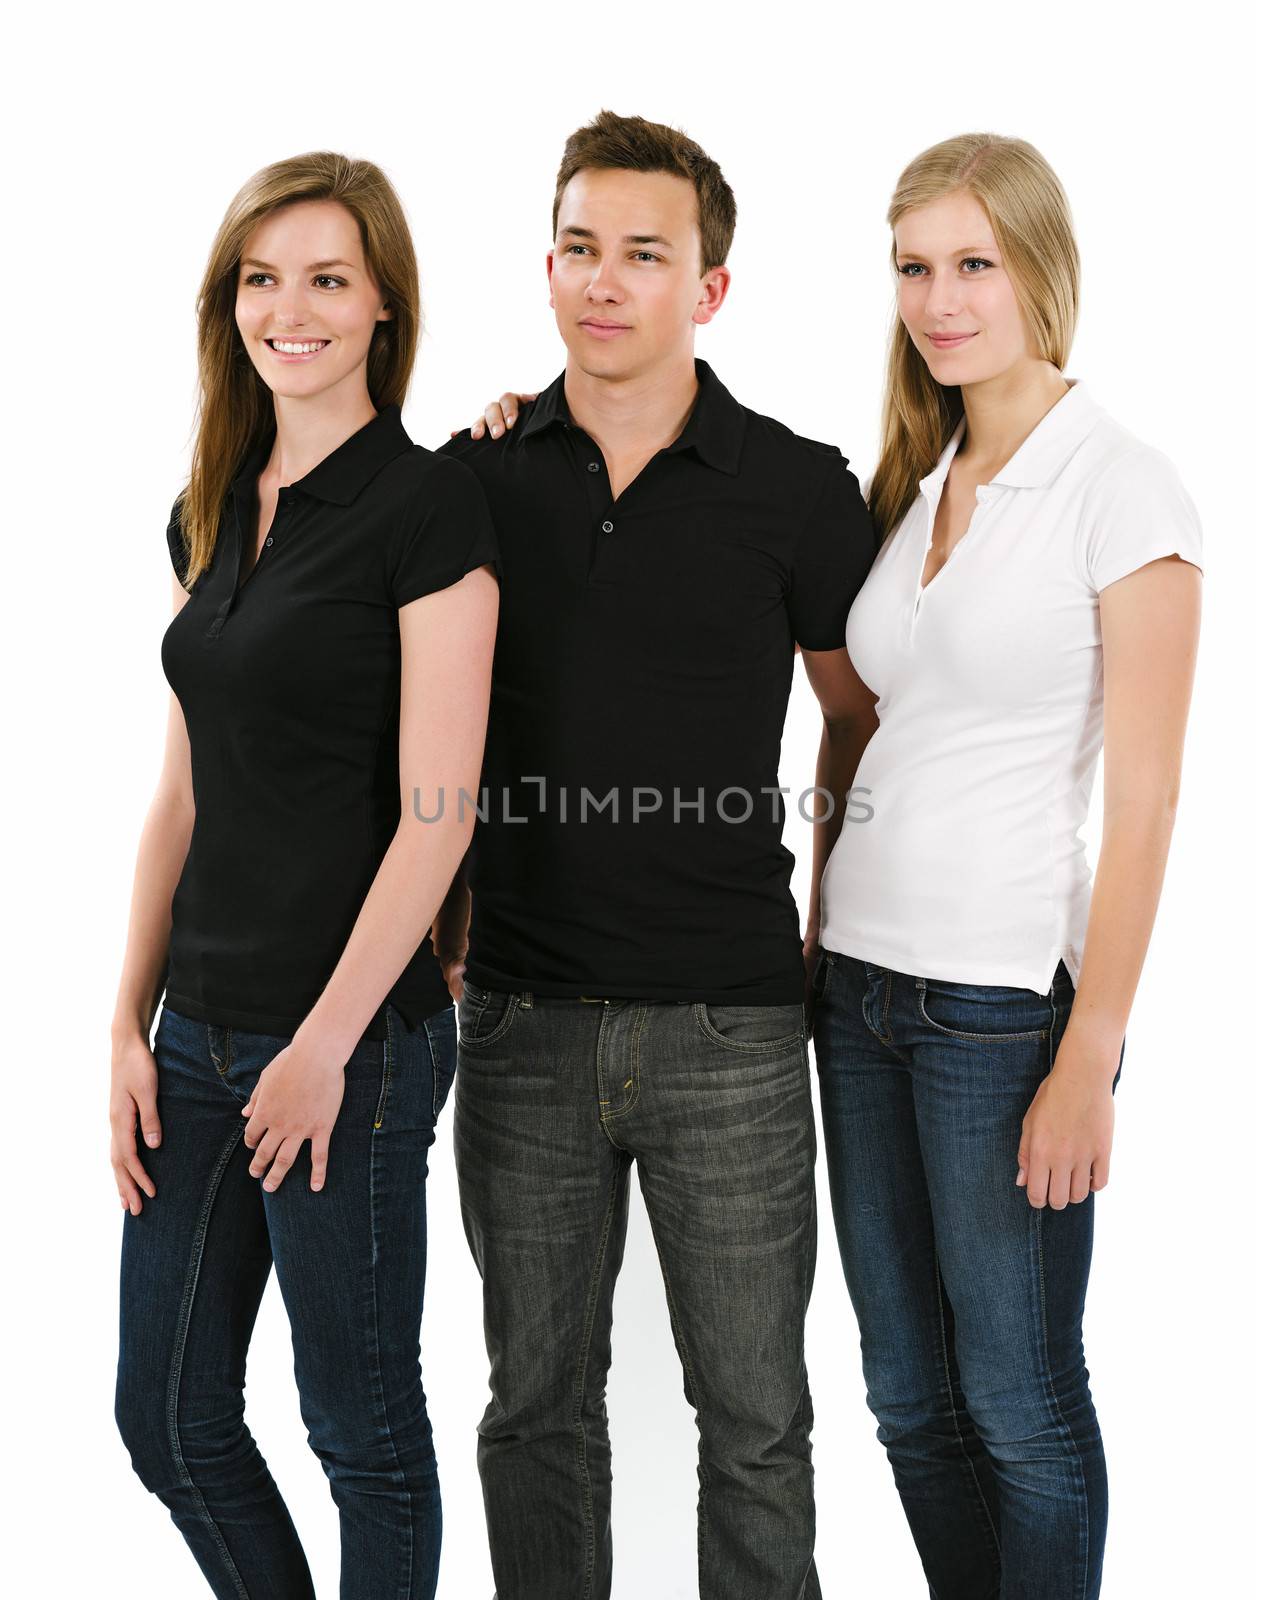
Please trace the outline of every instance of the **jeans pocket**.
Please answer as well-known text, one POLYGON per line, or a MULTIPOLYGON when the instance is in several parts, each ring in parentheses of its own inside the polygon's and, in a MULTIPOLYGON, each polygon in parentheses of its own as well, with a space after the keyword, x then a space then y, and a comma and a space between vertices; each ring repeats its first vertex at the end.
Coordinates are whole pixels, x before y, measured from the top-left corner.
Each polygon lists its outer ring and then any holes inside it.
POLYGON ((804 1006, 800 1003, 782 1005, 714 1004, 695 1002, 693 1008, 696 1022, 702 1033, 714 1043, 731 1049, 750 1052, 782 1050, 804 1043, 806 1036, 804 1006))
POLYGON ((918 1010, 921 1021, 935 1031, 953 1037, 989 1042, 1011 1041, 1047 1038, 1053 1024, 1054 1007, 1051 999, 1032 990, 1006 986, 965 984, 932 979, 917 978, 918 1010))
POLYGON ((481 989, 471 984, 464 977, 462 997, 458 1004, 457 1026, 459 1041, 471 1047, 481 1047, 491 1044, 504 1035, 513 1022, 518 1000, 517 993, 481 989))

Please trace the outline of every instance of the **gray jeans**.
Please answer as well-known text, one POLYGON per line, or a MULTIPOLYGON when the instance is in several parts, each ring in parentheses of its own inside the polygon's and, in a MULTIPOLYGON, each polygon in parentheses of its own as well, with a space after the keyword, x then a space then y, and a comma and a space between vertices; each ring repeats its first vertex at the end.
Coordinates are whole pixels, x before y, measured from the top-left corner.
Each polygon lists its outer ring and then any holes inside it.
POLYGON ((803 1353, 803 1334, 816 1254, 815 1131, 802 1007, 546 998, 467 986, 460 1008, 454 1140, 465 1229, 482 1278, 492 1398, 480 1425, 478 1455, 498 1600, 601 1600, 611 1592, 610 1453, 604 1405, 614 1285, 623 1255, 631 1165, 635 1163, 663 1271, 671 1321, 699 1431, 698 1559, 701 1600, 818 1600, 810 1436, 812 1412, 803 1353))

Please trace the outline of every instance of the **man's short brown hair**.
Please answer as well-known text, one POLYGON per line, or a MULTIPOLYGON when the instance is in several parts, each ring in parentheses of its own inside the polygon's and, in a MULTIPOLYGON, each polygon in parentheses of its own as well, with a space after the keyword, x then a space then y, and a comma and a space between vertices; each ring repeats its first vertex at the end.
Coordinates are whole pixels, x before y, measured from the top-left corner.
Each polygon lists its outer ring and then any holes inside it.
POLYGON ((696 190, 703 274, 726 262, 736 223, 736 202, 718 164, 682 131, 635 116, 624 117, 603 109, 593 122, 578 129, 567 139, 557 179, 553 208, 553 239, 558 227, 558 215, 565 188, 575 175, 584 169, 611 169, 667 173, 690 181, 696 190))

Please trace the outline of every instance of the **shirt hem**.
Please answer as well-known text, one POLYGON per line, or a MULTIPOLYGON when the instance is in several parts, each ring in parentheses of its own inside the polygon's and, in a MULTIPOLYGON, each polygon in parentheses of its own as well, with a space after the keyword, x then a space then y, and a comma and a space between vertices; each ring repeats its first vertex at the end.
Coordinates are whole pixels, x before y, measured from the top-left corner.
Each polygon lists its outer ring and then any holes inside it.
POLYGON ((1024 989, 1041 996, 1049 995, 1060 960, 1065 963, 1074 984, 1078 979, 1079 963, 1073 948, 1067 945, 1057 947, 1047 964, 1034 969, 1027 965, 922 956, 891 947, 878 940, 822 928, 819 941, 822 948, 900 973, 939 981, 1024 989))
MULTIPOLYGON (((170 1010, 191 1020, 238 1030, 291 1039, 304 1020, 304 1016, 286 1017, 260 1012, 245 1011, 216 1004, 209 1004, 166 990, 163 1002, 170 1010)), ((360 1037, 363 1041, 382 1042, 387 1038, 385 1011, 388 1004, 392 1004, 407 1029, 417 1026, 417 1019, 398 1002, 390 1000, 383 1003, 360 1037)), ((436 1013, 429 1007, 421 1020, 436 1013)))
POLYGON ((786 1005, 803 1003, 803 976, 799 975, 793 984, 773 982, 731 989, 661 985, 600 984, 588 979, 577 982, 553 982, 530 977, 515 977, 479 963, 468 961, 464 976, 476 987, 519 993, 526 992, 542 998, 610 998, 724 1005, 786 1005))

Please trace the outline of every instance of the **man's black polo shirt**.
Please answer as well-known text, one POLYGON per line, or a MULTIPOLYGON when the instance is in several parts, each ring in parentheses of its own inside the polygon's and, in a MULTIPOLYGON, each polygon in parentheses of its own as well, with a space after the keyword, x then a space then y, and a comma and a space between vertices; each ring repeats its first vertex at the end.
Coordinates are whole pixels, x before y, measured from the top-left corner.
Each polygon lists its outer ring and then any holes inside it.
POLYGON ((871 523, 855 478, 837 448, 815 443, 740 405, 700 359, 698 396, 686 427, 614 501, 601 452, 567 411, 563 373, 498 441, 461 434, 441 448, 473 468, 485 489, 502 549, 503 585, 484 775, 489 820, 478 820, 467 867, 473 898, 468 974, 479 985, 554 995, 608 995, 723 1003, 795 1003, 803 994, 802 946, 790 881, 794 858, 782 843, 783 808, 797 798, 776 796, 781 736, 793 673, 795 642, 813 651, 843 648, 846 615, 875 554, 871 523))
MULTIPOLYGON (((452 583, 498 556, 484 494, 467 468, 413 443, 392 403, 280 494, 269 536, 248 579, 237 589, 242 552, 253 549, 258 517, 257 479, 270 452, 270 437, 246 458, 227 496, 213 559, 164 634, 163 669, 183 709, 189 738, 196 813, 190 850, 174 895, 166 1002, 196 1020, 291 1037, 331 977, 400 818, 398 738, 401 658, 397 608, 452 583)), ((427 937, 387 996, 411 1027, 451 1001, 427 937)), ((176 572, 186 569, 176 504, 166 533, 176 572)), ((382 1005, 363 1036, 382 1038, 386 1022, 382 1005)))

